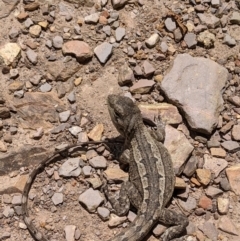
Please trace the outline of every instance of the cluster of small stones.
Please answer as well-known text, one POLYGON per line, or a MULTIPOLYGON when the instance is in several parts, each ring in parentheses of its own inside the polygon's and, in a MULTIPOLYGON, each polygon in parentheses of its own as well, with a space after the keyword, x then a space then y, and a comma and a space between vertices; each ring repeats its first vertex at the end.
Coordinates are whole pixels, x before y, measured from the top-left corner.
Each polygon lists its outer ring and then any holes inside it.
MULTIPOLYGON (((154 114, 163 111, 177 129, 170 126, 166 129, 166 144, 174 160, 181 162, 173 164, 177 174, 175 199, 171 205, 182 212, 189 217, 190 223, 187 229, 188 241, 218 240, 229 241, 239 239, 239 203, 240 187, 239 182, 240 164, 240 99, 239 76, 240 72, 239 35, 231 35, 240 24, 240 15, 237 5, 238 1, 200 0, 185 2, 169 2, 169 7, 178 17, 182 16, 182 22, 187 28, 188 32, 184 34, 176 19, 167 15, 159 20, 159 10, 149 15, 149 11, 152 7, 140 0, 123 7, 139 25, 132 33, 125 24, 119 8, 129 1, 97 1, 87 11, 77 4, 71 5, 62 1, 58 4, 48 4, 25 0, 21 9, 14 12, 14 16, 20 25, 11 27, 8 34, 8 42, 0 46, 0 59, 3 75, 9 79, 7 89, 17 100, 12 104, 4 99, 4 94, 0 98, 0 151, 9 153, 18 138, 18 123, 12 120, 18 113, 20 106, 30 103, 37 93, 44 93, 40 103, 44 103, 44 98, 49 98, 57 107, 52 109, 49 118, 54 125, 50 133, 45 133, 44 125, 35 129, 30 138, 38 142, 49 135, 51 141, 56 141, 59 134, 67 136, 69 140, 82 141, 103 139, 104 126, 100 123, 93 128, 87 113, 79 115, 76 103, 78 87, 86 77, 92 81, 96 80, 99 70, 106 64, 116 64, 119 84, 126 95, 134 100, 149 103, 162 103, 166 101, 161 89, 161 83, 169 64, 178 53, 189 53, 194 56, 200 56, 210 58, 226 68, 229 74, 223 95, 224 109, 219 117, 218 125, 211 136, 204 136, 199 134, 191 135, 176 108, 170 105, 154 108, 154 114), (55 91, 59 100, 66 100, 70 108, 67 108, 50 95, 55 91), (30 79, 24 78, 25 68, 31 69, 30 79), (119 56, 125 58, 124 65, 117 62, 119 56), (86 62, 85 74, 78 72, 86 62), (64 28, 58 23, 58 18, 64 19, 64 28), (180 152, 174 154, 177 139, 180 152), (73 86, 65 87, 69 80, 73 81, 73 86), (73 15, 77 10, 81 11, 81 15, 73 15), (226 47, 224 52, 218 45, 226 47)), ((119 169, 110 152, 103 144, 97 147, 92 147, 84 154, 78 153, 61 163, 50 164, 35 182, 29 196, 32 217, 48 211, 49 216, 41 223, 35 222, 43 232, 54 240, 77 240, 97 236, 105 240, 113 236, 114 232, 101 233, 95 230, 92 235, 82 229, 87 223, 79 225, 79 220, 71 221, 69 216, 53 216, 60 211, 69 209, 73 212, 82 212, 79 203, 90 213, 97 213, 103 221, 108 221, 108 226, 125 228, 137 215, 130 210, 127 217, 118 217, 111 213, 111 206, 100 191, 102 186, 101 172, 112 185, 113 190, 118 191, 121 185, 115 184, 127 179, 129 175, 119 169)), ((20 193, 3 194, 0 206, 0 240, 16 240, 18 236, 12 230, 17 229, 21 231, 26 229, 24 222, 19 218, 22 214, 20 193)), ((153 231, 154 236, 160 236, 166 228, 159 224, 153 231)), ((27 173, 28 168, 21 168, 20 171, 11 173, 10 178, 27 173)), ((141 110, 149 114, 152 105, 144 105, 141 110)), ((22 240, 29 239, 29 234, 25 231, 22 236, 22 240)), ((64 145, 55 147, 60 150, 64 145)), ((151 240, 157 240, 152 235, 151 240)))

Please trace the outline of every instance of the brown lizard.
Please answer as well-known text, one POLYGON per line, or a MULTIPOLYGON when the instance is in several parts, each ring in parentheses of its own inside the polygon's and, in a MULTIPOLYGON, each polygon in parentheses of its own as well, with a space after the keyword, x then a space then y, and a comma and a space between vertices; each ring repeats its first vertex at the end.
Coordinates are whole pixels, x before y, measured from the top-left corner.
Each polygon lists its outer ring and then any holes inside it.
MULTIPOLYGON (((108 106, 111 119, 118 130, 125 138, 125 149, 119 161, 129 164, 129 181, 123 183, 120 192, 120 196, 117 203, 106 187, 104 187, 105 193, 112 204, 118 215, 122 215, 126 214, 130 207, 130 203, 138 209, 138 213, 136 219, 131 223, 129 227, 110 241, 141 241, 158 221, 171 225, 176 225, 169 228, 162 236, 163 241, 166 241, 179 236, 184 230, 188 223, 187 218, 181 214, 177 214, 173 211, 165 208, 173 193, 175 179, 172 164, 171 158, 167 150, 162 143, 165 134, 163 126, 159 124, 159 136, 154 131, 152 135, 144 125, 139 108, 129 98, 120 96, 110 95, 108 98, 108 106)), ((28 214, 27 206, 28 194, 32 184, 37 174, 46 166, 54 160, 68 155, 68 151, 77 145, 74 145, 54 153, 53 155, 45 160, 31 173, 23 191, 22 204, 24 220, 30 232, 35 239, 39 241, 49 241, 33 224, 28 214)), ((87 142, 78 145, 78 147, 84 145, 97 142, 87 142)))
POLYGON ((175 177, 171 158, 169 153, 162 143, 164 139, 165 135, 164 127, 162 123, 158 122, 158 134, 155 132, 150 133, 143 123, 140 111, 130 98, 113 95, 108 96, 108 105, 109 111, 112 121, 120 134, 125 137, 125 149, 120 159, 124 163, 128 163, 129 167, 129 181, 123 183, 120 191, 118 203, 107 189, 109 188, 105 188, 105 193, 113 207, 118 215, 124 215, 128 212, 131 203, 138 211, 137 216, 127 229, 123 231, 110 241, 141 241, 159 221, 172 226, 165 231, 161 238, 165 241, 178 237, 185 229, 188 224, 188 218, 173 211, 165 208, 171 197, 174 189, 175 177))

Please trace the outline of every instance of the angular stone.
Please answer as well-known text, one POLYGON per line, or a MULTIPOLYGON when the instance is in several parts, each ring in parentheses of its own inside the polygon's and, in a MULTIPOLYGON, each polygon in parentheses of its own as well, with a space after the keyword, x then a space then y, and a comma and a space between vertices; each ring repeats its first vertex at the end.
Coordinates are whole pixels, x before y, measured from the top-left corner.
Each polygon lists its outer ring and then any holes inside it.
POLYGON ((97 212, 101 219, 105 221, 109 219, 110 212, 107 208, 103 207, 98 207, 97 210, 97 212))
POLYGON ((61 193, 54 193, 54 194, 51 199, 52 199, 52 200, 55 206, 56 205, 63 203, 63 194, 61 193))
POLYGON ((76 157, 77 158, 70 158, 62 164, 58 171, 60 176, 69 177, 76 177, 80 175, 81 173, 81 169, 79 165, 80 163, 80 158, 76 157))
POLYGON ((216 157, 220 157, 225 158, 226 156, 226 151, 224 149, 220 148, 211 148, 210 151, 212 156, 216 157))
POLYGON ((127 181, 129 176, 128 173, 125 172, 119 168, 108 168, 108 169, 104 171, 104 175, 108 181, 118 182, 122 181, 121 182, 127 181))
POLYGON ((102 137, 102 134, 104 130, 103 124, 98 124, 88 133, 88 137, 92 140, 96 141, 100 141, 102 137))
POLYGON ((183 208, 183 209, 188 211, 190 212, 195 209, 197 205, 196 200, 196 199, 190 196, 189 196, 187 200, 185 201, 181 201, 183 200, 179 199, 179 203, 183 208))
POLYGON ((76 227, 75 225, 67 225, 66 227, 65 225, 65 229, 64 227, 66 241, 75 241, 75 236, 74 238, 76 227))
POLYGON ((230 219, 226 216, 222 216, 219 221, 219 229, 230 234, 238 236, 240 235, 240 232, 239 231, 231 219, 230 219))
POLYGON ((85 191, 79 196, 79 202, 85 206, 89 212, 95 212, 98 207, 104 200, 101 195, 99 191, 98 190, 94 190, 91 188, 90 188, 85 191))
POLYGON ((187 54, 180 54, 175 58, 173 67, 170 72, 166 75, 161 83, 161 88, 168 98, 177 106, 182 109, 190 127, 199 132, 210 134, 217 125, 220 112, 223 105, 222 90, 227 80, 228 73, 226 69, 211 60, 200 57, 201 58, 194 58, 187 54), (202 69, 205 69, 204 74, 202 73, 202 69))
POLYGON ((206 196, 204 195, 205 196, 201 196, 199 200, 198 206, 201 208, 205 209, 206 210, 210 210, 212 207, 212 200, 206 196))
POLYGON ((134 79, 134 75, 132 69, 126 64, 125 64, 120 68, 118 78, 118 84, 121 86, 128 85, 126 84, 131 84, 134 79))
POLYGON ((16 62, 17 62, 20 57, 21 49, 18 44, 14 43, 8 43, 0 47, 0 64, 11 65, 16 62))
POLYGON ((197 169, 196 172, 197 177, 200 183, 206 186, 207 185, 208 185, 211 179, 211 174, 210 170, 206 169, 197 169))
POLYGON ((227 178, 228 178, 230 186, 231 186, 232 191, 234 191, 236 195, 240 195, 240 178, 239 180, 240 174, 240 164, 236 164, 236 165, 230 167, 226 169, 227 178))
POLYGON ((73 59, 70 61, 65 62, 61 60, 52 62, 48 62, 46 67, 47 71, 51 77, 51 80, 60 81, 66 81, 76 73, 81 67, 81 65, 74 59, 73 59))
POLYGON ((105 64, 109 58, 112 53, 112 47, 113 49, 112 45, 106 42, 103 43, 97 46, 94 50, 94 52, 100 62, 100 63, 105 64))
POLYGON ((100 156, 96 156, 89 160, 89 164, 94 168, 99 169, 105 169, 107 166, 107 162, 105 158, 106 157, 100 156))
POLYGON ((199 13, 197 14, 201 21, 201 23, 207 25, 208 28, 215 28, 219 26, 220 24, 220 19, 211 14, 205 14, 199 13))
POLYGON ((238 142, 234 141, 230 141, 230 140, 228 141, 223 141, 225 142, 221 143, 222 147, 226 149, 227 151, 231 152, 235 152, 239 150, 240 150, 240 146, 238 142))
POLYGON ((34 25, 29 28, 29 32, 32 37, 36 37, 36 38, 40 36, 41 32, 41 26, 37 25, 34 25))
MULTIPOLYGON (((10 0, 4 0, 6 1, 1 1, 0 15, 0 19, 7 17, 15 8, 15 6, 21 1, 19 0, 14 0, 8 1, 10 0)), ((9 232, 4 232, 7 233, 9 232)), ((4 241, 4 238, 3 239, 4 241)))
POLYGON ((187 177, 191 177, 193 175, 197 168, 197 158, 195 156, 191 156, 191 157, 187 162, 184 168, 183 172, 187 177))
POLYGON ((206 169, 213 171, 211 172, 215 174, 215 177, 218 177, 219 173, 223 170, 228 166, 228 162, 225 159, 212 157, 206 154, 204 156, 204 166, 202 166, 206 169))
POLYGON ((187 33, 184 37, 184 41, 185 41, 189 49, 190 48, 195 48, 197 44, 196 35, 197 34, 191 33, 187 33))
POLYGON ((232 138, 236 141, 240 141, 240 124, 238 125, 234 125, 232 129, 232 133, 230 134, 232 134, 232 138))
POLYGON ((217 229, 213 223, 209 221, 205 222, 204 223, 204 224, 200 226, 199 227, 200 230, 212 241, 217 241, 218 234, 218 230, 217 229))
POLYGON ((82 41, 75 40, 71 40, 63 44, 62 48, 63 54, 67 54, 74 55, 79 62, 83 62, 93 57, 93 53, 89 45, 86 43, 82 41))
POLYGON ((143 118, 152 120, 154 123, 156 115, 157 116, 160 116, 161 120, 166 124, 173 125, 177 125, 181 123, 182 123, 182 118, 178 111, 178 110, 175 106, 168 103, 163 103, 147 104, 143 103, 145 104, 139 104, 138 106, 141 112, 143 118))
POLYGON ((218 199, 217 197, 217 202, 218 212, 223 215, 223 214, 227 214, 229 209, 230 202, 228 198, 219 197, 218 199))
POLYGON ((189 142, 188 140, 183 133, 168 125, 167 124, 165 129, 166 133, 164 144, 165 146, 168 150, 171 156, 176 174, 180 174, 182 170, 183 166, 183 165, 193 150, 194 148, 189 142))
POLYGON ((146 79, 140 79, 139 81, 132 85, 134 86, 130 87, 130 91, 131 93, 140 94, 144 94, 149 92, 155 83, 154 81, 146 79))
POLYGON ((206 190, 207 197, 208 196, 212 198, 214 198, 223 193, 223 191, 215 187, 211 186, 209 186, 206 190))
POLYGON ((118 27, 115 32, 116 41, 119 42, 122 40, 125 35, 125 30, 126 32, 125 28, 119 27, 118 27))
POLYGON ((143 67, 144 71, 146 77, 148 77, 154 74, 155 70, 155 69, 152 64, 150 64, 146 59, 143 63, 143 67))

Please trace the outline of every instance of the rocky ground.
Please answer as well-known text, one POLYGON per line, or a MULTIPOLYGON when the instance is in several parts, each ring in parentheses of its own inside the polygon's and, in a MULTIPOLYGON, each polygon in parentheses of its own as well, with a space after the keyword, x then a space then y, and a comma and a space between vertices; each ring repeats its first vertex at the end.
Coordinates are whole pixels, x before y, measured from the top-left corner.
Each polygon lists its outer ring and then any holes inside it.
MULTIPOLYGON (((70 144, 90 140, 100 140, 119 136, 111 123, 106 104, 106 97, 112 93, 125 95, 133 99, 140 107, 143 117, 153 120, 158 114, 166 124, 166 134, 165 145, 171 154, 177 178, 174 195, 169 207, 188 216, 190 223, 183 237, 187 241, 207 240, 238 241, 240 237, 240 83, 239 75, 240 71, 240 2, 236 0, 191 0, 187 1, 147 0, 130 1, 126 0, 89 0, 85 1, 71 0, 66 1, 54 0, 39 1, 31 0, 0 0, 0 66, 1 70, 0 97, 0 240, 33 240, 25 226, 21 214, 21 192, 31 170, 41 161, 56 150, 70 144)), ((29 213, 35 224, 51 241, 58 240, 92 240, 97 241, 110 239, 127 226, 134 219, 136 210, 131 210, 126 217, 118 217, 112 213, 111 205, 107 202, 101 191, 100 173, 107 178, 113 191, 118 192, 122 182, 128 178, 128 174, 120 169, 117 161, 119 146, 109 147, 102 144, 89 146, 87 150, 74 153, 66 159, 51 164, 35 179, 29 195, 29 213)), ((158 224, 146 240, 157 240, 165 229, 162 224, 158 224)))

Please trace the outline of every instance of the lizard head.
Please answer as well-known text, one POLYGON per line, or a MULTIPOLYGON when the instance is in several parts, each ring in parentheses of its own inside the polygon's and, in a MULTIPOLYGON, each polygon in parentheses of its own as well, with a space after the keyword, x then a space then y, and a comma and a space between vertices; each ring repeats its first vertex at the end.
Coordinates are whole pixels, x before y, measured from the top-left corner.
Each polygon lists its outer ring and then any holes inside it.
POLYGON ((142 119, 139 108, 138 108, 130 98, 122 96, 113 95, 109 95, 107 100, 108 104, 108 108, 112 121, 114 125, 121 135, 126 136, 130 135, 135 126, 136 122, 142 120, 142 119))

